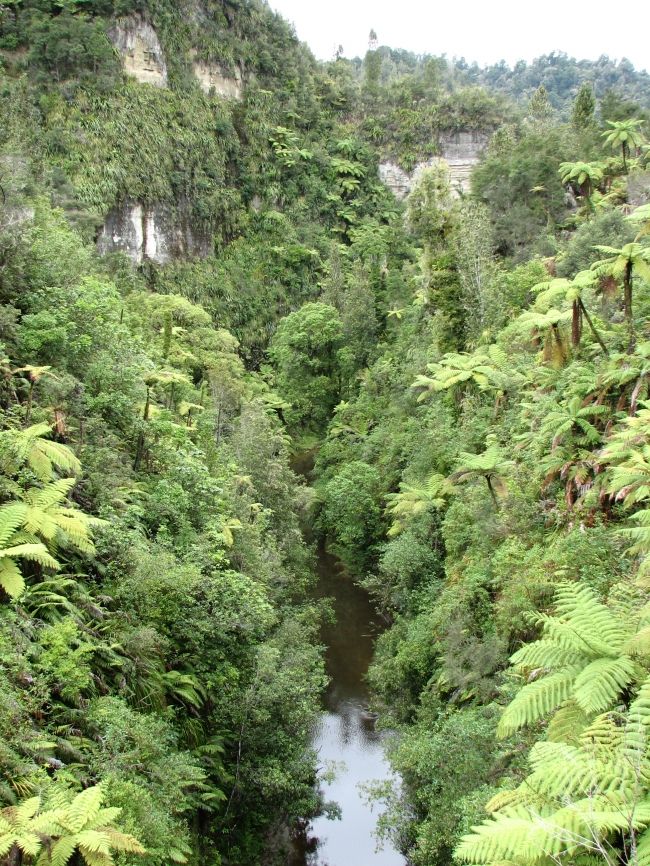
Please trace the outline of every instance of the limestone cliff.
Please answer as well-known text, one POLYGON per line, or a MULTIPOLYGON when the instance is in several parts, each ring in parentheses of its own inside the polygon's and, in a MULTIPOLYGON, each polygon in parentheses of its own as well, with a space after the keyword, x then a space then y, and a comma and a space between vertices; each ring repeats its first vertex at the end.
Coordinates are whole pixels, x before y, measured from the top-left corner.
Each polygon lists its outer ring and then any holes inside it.
POLYGON ((139 15, 134 15, 116 21, 109 31, 109 37, 122 57, 125 74, 132 76, 142 83, 163 87, 167 86, 167 69, 162 49, 156 32, 152 26, 139 15))
POLYGON ((219 64, 198 59, 193 54, 192 59, 192 66, 194 74, 203 91, 207 93, 213 92, 226 99, 241 100, 243 93, 242 72, 237 68, 232 76, 219 64))
POLYGON ((412 172, 408 173, 392 160, 382 161, 379 166, 379 178, 390 188, 398 199, 404 199, 416 183, 423 170, 439 162, 444 162, 449 168, 452 188, 457 195, 469 191, 471 170, 477 163, 489 139, 489 133, 464 131, 441 135, 438 144, 438 154, 418 163, 412 172))
POLYGON ((137 202, 125 202, 108 214, 97 241, 98 252, 102 255, 113 252, 123 252, 137 265, 148 259, 162 265, 176 258, 197 257, 207 257, 213 250, 212 240, 208 232, 200 233, 187 216, 186 208, 172 209, 164 205, 145 206, 137 202))

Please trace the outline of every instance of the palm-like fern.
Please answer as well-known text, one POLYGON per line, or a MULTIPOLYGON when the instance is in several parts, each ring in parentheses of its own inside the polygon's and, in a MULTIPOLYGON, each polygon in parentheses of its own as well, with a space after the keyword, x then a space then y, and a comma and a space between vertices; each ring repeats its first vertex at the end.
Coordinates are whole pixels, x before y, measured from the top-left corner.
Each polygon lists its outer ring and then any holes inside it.
POLYGON ((561 367, 566 363, 568 356, 564 338, 563 325, 573 318, 571 311, 561 311, 555 308, 551 308, 543 312, 536 310, 527 310, 516 319, 509 328, 511 333, 529 336, 532 332, 534 340, 538 342, 543 338, 543 360, 557 367, 561 367))
POLYGON ((2 455, 5 471, 13 472, 26 464, 40 481, 46 482, 54 479, 54 469, 76 475, 82 471, 79 460, 67 446, 44 438, 53 431, 50 424, 43 422, 29 427, 23 430, 7 430, 0 434, 0 455, 2 455))
MULTIPOLYGON (((609 464, 605 490, 617 501, 622 502, 627 509, 650 501, 650 406, 643 402, 637 415, 626 418, 611 437, 601 455, 602 461, 609 464)), ((637 526, 629 526, 621 531, 633 540, 632 552, 646 555, 650 550, 650 508, 642 508, 633 515, 631 519, 637 526)))
POLYGON ((15 501, 0 507, 0 586, 12 598, 20 597, 25 587, 25 581, 18 564, 21 559, 34 562, 44 568, 59 569, 59 564, 51 552, 61 545, 72 547, 83 553, 90 554, 95 553, 89 528, 102 524, 102 521, 66 504, 67 497, 75 482, 72 478, 51 481, 39 487, 34 487, 24 490, 22 501, 15 501))
POLYGON ((438 362, 427 365, 427 370, 432 375, 418 375, 411 387, 420 390, 418 402, 424 401, 431 393, 459 388, 464 385, 474 384, 481 390, 505 391, 523 382, 523 376, 513 369, 511 361, 500 347, 492 345, 486 349, 471 354, 465 353, 448 353, 438 362))
POLYGON ((21 595, 25 587, 25 582, 18 564, 20 560, 34 561, 44 568, 58 569, 59 563, 52 557, 44 544, 35 540, 26 540, 23 534, 19 530, 24 525, 25 515, 25 506, 20 503, 13 503, 0 508, 0 586, 12 599, 21 595))
POLYGON ((566 703, 576 704, 587 718, 612 706, 620 694, 643 675, 632 655, 626 651, 626 644, 634 633, 633 624, 614 614, 586 587, 571 583, 561 585, 557 593, 556 616, 539 615, 538 622, 544 627, 541 639, 525 646, 511 657, 515 670, 528 679, 504 713, 498 728, 501 735, 508 735, 522 727, 535 723, 566 703))
POLYGON ((94 548, 90 535, 90 527, 102 525, 102 521, 66 504, 67 497, 75 482, 74 478, 56 480, 40 487, 33 487, 26 491, 23 496, 24 520, 22 525, 25 532, 42 538, 47 545, 55 547, 59 541, 84 553, 93 554, 94 548))
POLYGON ((585 291, 595 285, 596 277, 593 271, 580 271, 573 279, 557 278, 540 283, 533 287, 532 291, 537 293, 534 309, 546 314, 559 299, 571 303, 572 313, 572 321, 571 332, 573 345, 578 346, 581 340, 582 332, 582 320, 585 319, 592 333, 605 355, 608 355, 608 350, 588 311, 585 306, 583 298, 585 291))
POLYGON ((121 812, 120 808, 102 808, 103 790, 100 784, 82 792, 69 801, 67 793, 61 792, 53 808, 43 811, 40 797, 30 798, 16 807, 10 807, 0 811, 0 861, 16 850, 36 861, 36 866, 66 866, 75 852, 79 852, 88 866, 113 866, 112 852, 123 852, 133 854, 145 854, 145 850, 138 840, 116 828, 115 823, 121 812))
POLYGON ((634 623, 600 603, 589 589, 568 583, 558 590, 557 616, 540 618, 544 626, 543 637, 514 654, 513 663, 529 680, 506 711, 501 724, 502 735, 555 713, 548 728, 548 740, 536 743, 529 756, 530 772, 518 788, 498 794, 485 807, 493 816, 464 837, 456 852, 458 859, 480 864, 513 863, 530 866, 563 859, 580 864, 591 855, 612 866, 616 861, 647 865, 650 854, 650 833, 644 832, 650 824, 650 679, 647 668, 635 655, 639 635, 648 630, 642 615, 634 623), (626 711, 625 701, 636 692, 636 696, 626 711))
POLYGON ((472 454, 462 451, 459 456, 457 470, 451 475, 450 480, 456 483, 464 483, 481 478, 485 480, 491 497, 495 507, 498 511, 499 505, 497 494, 497 489, 504 490, 504 484, 502 476, 513 466, 514 462, 505 458, 502 449, 492 437, 488 437, 487 448, 480 454, 472 454))
POLYGON ((446 502, 446 497, 454 490, 451 482, 439 473, 434 473, 422 483, 415 485, 400 483, 400 492, 386 495, 388 505, 386 510, 393 518, 393 522, 388 532, 389 537, 393 537, 401 533, 416 516, 425 512, 432 508, 443 508, 446 502))

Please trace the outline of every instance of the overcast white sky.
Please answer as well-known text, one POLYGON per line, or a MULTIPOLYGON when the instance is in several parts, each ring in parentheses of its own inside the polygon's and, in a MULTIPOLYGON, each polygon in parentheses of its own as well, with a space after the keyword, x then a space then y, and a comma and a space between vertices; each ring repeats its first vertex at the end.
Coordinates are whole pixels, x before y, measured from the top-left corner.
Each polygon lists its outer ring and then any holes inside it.
POLYGON ((528 60, 551 51, 563 51, 578 58, 594 59, 604 53, 617 60, 625 56, 639 69, 650 69, 650 3, 646 0, 634 0, 626 3, 609 0, 482 0, 381 0, 269 0, 271 7, 295 24, 298 37, 309 45, 319 59, 331 59, 337 46, 341 43, 346 57, 363 56, 368 46, 368 34, 372 27, 377 32, 379 43, 420 53, 464 57, 470 62, 475 60, 481 65, 505 59, 510 65, 518 59, 528 60))

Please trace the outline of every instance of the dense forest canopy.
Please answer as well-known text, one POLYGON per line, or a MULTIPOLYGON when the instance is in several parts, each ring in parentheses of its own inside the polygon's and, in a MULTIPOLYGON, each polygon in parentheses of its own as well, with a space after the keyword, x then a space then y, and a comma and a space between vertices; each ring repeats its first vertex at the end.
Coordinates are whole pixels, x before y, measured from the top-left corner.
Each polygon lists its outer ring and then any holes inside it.
POLYGON ((314 597, 312 529, 370 594, 387 623, 369 677, 381 725, 395 731, 389 754, 403 785, 375 792, 388 806, 380 826, 413 865, 474 864, 646 866, 650 863, 650 607, 647 556, 650 545, 650 81, 627 64, 550 55, 528 65, 479 67, 372 46, 363 60, 317 63, 286 23, 259 0, 61 0, 14 0, 0 4, 0 858, 4 864, 286 864, 288 830, 321 809, 310 734, 326 679, 318 628, 328 606, 314 597), (468 189, 456 189, 441 154, 445 136, 483 135, 468 189), (390 158, 411 175, 403 202, 379 179, 378 166, 390 158), (312 489, 291 470, 291 458, 310 448, 317 452, 312 489))

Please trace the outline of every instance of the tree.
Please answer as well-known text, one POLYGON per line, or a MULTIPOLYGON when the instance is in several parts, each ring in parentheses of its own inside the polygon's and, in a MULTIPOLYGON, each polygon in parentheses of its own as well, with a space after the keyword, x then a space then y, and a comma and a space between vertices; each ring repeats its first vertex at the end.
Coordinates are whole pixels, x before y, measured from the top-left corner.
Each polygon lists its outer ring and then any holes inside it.
POLYGON ((494 258, 494 241, 488 208, 480 202, 469 200, 462 202, 459 210, 458 225, 454 238, 457 261, 465 311, 465 332, 467 345, 474 346, 497 330, 503 320, 504 312, 500 298, 493 288, 493 279, 497 270, 494 258))
POLYGON ((624 171, 627 174, 627 159, 630 154, 631 148, 637 148, 643 143, 643 137, 639 128, 643 125, 644 121, 640 119, 631 119, 616 121, 605 121, 609 129, 602 133, 605 143, 609 145, 614 151, 620 149, 623 161, 624 171))
POLYGON ((34 562, 44 568, 49 568, 55 570, 59 568, 59 563, 52 557, 43 543, 36 541, 26 541, 24 535, 20 530, 24 523, 25 515, 25 508, 20 503, 13 503, 0 508, 0 586, 9 597, 16 598, 22 594, 25 588, 25 581, 17 562, 23 560, 34 562))
POLYGON ((453 207, 449 170, 444 164, 438 163, 423 170, 416 185, 409 194, 407 201, 407 223, 410 229, 425 246, 431 254, 440 248, 451 232, 453 225, 452 211, 453 207))
POLYGON ((308 303, 282 320, 271 342, 269 354, 276 371, 276 382, 278 393, 293 407, 287 413, 287 420, 290 424, 322 429, 339 399, 341 391, 341 367, 339 353, 343 340, 343 326, 340 315, 334 307, 321 303, 308 303))
POLYGON ((387 505, 386 512, 392 516, 393 522, 387 534, 391 537, 398 535, 406 529, 408 525, 416 516, 433 508, 440 509, 445 505, 446 501, 445 497, 453 493, 453 484, 443 476, 437 473, 432 473, 424 482, 417 484, 400 483, 400 489, 398 493, 386 495, 387 505))
POLYGON ((458 459, 458 466, 455 472, 450 476, 450 480, 455 483, 465 483, 481 478, 485 480, 491 498, 496 509, 499 510, 499 504, 497 496, 497 490, 504 490, 504 485, 502 476, 514 465, 513 461, 506 459, 501 448, 491 435, 487 443, 487 448, 480 454, 470 454, 466 452, 461 452, 458 459))
MULTIPOLYGON (((601 456, 602 462, 608 467, 606 472, 605 491, 617 502, 621 502, 626 509, 637 509, 630 519, 634 526, 625 527, 620 533, 633 542, 631 552, 646 558, 650 552, 650 459, 650 407, 644 403, 637 413, 625 419, 608 440, 601 456)), ((647 575, 647 560, 642 563, 642 572, 647 575)))
POLYGON ((595 282, 595 275, 590 271, 581 271, 571 280, 563 278, 557 278, 538 284, 531 289, 538 294, 535 304, 535 309, 545 313, 561 297, 572 304, 572 343, 576 348, 580 345, 582 334, 582 316, 586 319, 591 332, 606 356, 609 354, 608 350, 589 313, 584 304, 583 295, 585 290, 594 286, 595 282))
POLYGON ((497 731, 503 737, 551 716, 545 740, 536 743, 529 755, 531 771, 518 788, 497 794, 485 807, 493 816, 464 837, 455 855, 466 862, 488 864, 507 861, 528 865, 550 861, 638 864, 645 863, 650 852, 650 833, 644 832, 649 823, 650 763, 648 752, 650 729, 650 685, 646 651, 647 629, 642 610, 634 612, 629 604, 610 611, 586 586, 567 582, 556 591, 556 615, 539 615, 542 637, 519 650, 511 659, 515 670, 525 682, 503 714, 497 731))
POLYGON ((530 111, 533 118, 538 121, 546 121, 552 115, 553 111, 548 95, 548 93, 544 85, 541 83, 534 93, 530 101, 530 111))
POLYGON ((522 383, 524 378, 512 366, 505 352, 498 345, 491 345, 485 350, 479 350, 472 354, 462 353, 449 353, 443 356, 440 361, 427 365, 427 370, 431 375, 418 375, 410 387, 419 390, 418 402, 425 400, 433 393, 449 390, 457 391, 472 384, 482 391, 491 391, 504 392, 522 383))
POLYGON ((635 332, 632 306, 633 294, 633 276, 637 274, 650 282, 650 250, 637 242, 627 243, 620 248, 598 245, 594 248, 608 257, 592 264, 592 269, 600 276, 610 276, 615 279, 623 281, 624 309, 630 337, 630 346, 633 345, 635 332))
POLYGON ((114 825, 122 810, 118 808, 102 808, 104 793, 102 785, 95 785, 70 798, 65 791, 57 791, 55 798, 59 802, 51 808, 43 810, 40 796, 30 798, 0 811, 0 859, 4 863, 18 864, 25 858, 36 861, 36 866, 65 866, 77 851, 88 866, 111 866, 113 862, 112 852, 122 852, 130 854, 146 854, 145 849, 134 836, 122 832, 114 825))
POLYGON ((572 113, 572 125, 579 131, 587 129, 593 126, 594 122, 595 106, 595 100, 592 85, 588 82, 584 82, 577 94, 573 104, 572 113))
POLYGON ((521 314, 509 328, 515 333, 533 333, 535 341, 538 342, 540 337, 544 338, 543 353, 543 360, 554 366, 561 367, 568 361, 568 353, 562 328, 563 324, 573 318, 571 311, 561 311, 555 308, 551 308, 544 312, 540 312, 536 310, 528 310, 521 314))
POLYGON ((60 443, 52 441, 44 437, 52 432, 52 425, 46 422, 42 422, 23 429, 12 429, 0 433, 0 460, 3 470, 8 474, 13 474, 26 465, 40 481, 47 482, 53 479, 55 469, 76 474, 81 473, 81 464, 70 448, 60 443))
POLYGON ((604 170, 602 165, 598 163, 572 162, 562 162, 559 168, 560 177, 563 184, 571 184, 579 195, 587 200, 588 204, 592 207, 592 194, 602 180, 604 175, 604 170))

